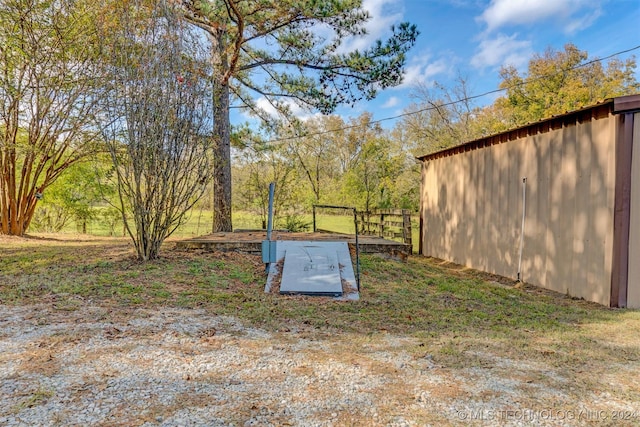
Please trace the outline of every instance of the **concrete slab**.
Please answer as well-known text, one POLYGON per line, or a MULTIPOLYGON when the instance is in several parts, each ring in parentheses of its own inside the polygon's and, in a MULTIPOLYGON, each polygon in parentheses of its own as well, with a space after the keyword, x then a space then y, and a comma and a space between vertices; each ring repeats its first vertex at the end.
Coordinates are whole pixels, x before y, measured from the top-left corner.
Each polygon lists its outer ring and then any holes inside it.
MULTIPOLYGON (((205 236, 177 241, 175 246, 181 250, 219 251, 224 252, 233 251, 254 254, 261 254, 262 243, 266 238, 266 231, 254 231, 252 232, 240 232, 216 233, 205 236)), ((377 254, 404 262, 411 253, 411 246, 406 244, 371 236, 359 236, 359 250, 361 254, 377 254)), ((284 241, 326 241, 347 242, 352 251, 355 250, 355 236, 333 233, 302 233, 280 232, 273 231, 273 239, 279 242, 284 241)))

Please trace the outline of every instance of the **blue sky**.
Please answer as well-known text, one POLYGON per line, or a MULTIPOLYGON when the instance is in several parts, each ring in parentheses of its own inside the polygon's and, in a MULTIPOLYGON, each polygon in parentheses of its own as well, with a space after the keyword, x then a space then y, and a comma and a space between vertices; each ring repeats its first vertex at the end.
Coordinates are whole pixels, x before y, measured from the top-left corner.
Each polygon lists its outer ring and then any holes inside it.
MULTIPOLYGON (((382 91, 375 100, 360 103, 353 108, 342 107, 336 112, 346 119, 357 116, 366 111, 373 113, 375 119, 382 119, 402 113, 411 102, 411 94, 417 84, 430 85, 435 81, 450 86, 459 73, 467 77, 473 95, 497 89, 499 82, 499 68, 509 63, 524 71, 533 53, 541 53, 549 46, 559 51, 569 41, 590 54, 590 58, 602 57, 640 45, 640 0, 363 0, 363 6, 372 16, 368 26, 369 36, 348 41, 350 47, 365 47, 374 40, 388 35, 390 26, 399 22, 408 21, 417 25, 421 34, 408 57, 405 80, 401 86, 382 91)), ((496 95, 477 99, 477 105, 484 105, 492 102, 496 95)), ((640 49, 620 56, 623 60, 633 54, 638 58, 640 49)), ((382 122, 385 127, 393 126, 393 120, 382 122)))

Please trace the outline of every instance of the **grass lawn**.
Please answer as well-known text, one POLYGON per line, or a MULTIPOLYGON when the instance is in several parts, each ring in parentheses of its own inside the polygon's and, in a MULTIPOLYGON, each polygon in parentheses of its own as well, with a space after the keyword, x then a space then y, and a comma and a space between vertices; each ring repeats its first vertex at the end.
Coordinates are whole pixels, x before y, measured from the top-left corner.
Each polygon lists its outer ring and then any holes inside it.
POLYGON ((612 353, 590 338, 594 326, 616 330, 626 325, 640 326, 640 312, 611 309, 527 286, 520 287, 511 283, 501 284, 484 274, 424 257, 411 257, 405 264, 372 256, 362 256, 362 297, 360 301, 347 303, 312 297, 283 297, 264 294, 265 273, 259 257, 232 253, 196 253, 175 251, 171 241, 166 243, 160 260, 141 264, 134 259, 132 247, 126 239, 116 238, 74 237, 70 235, 47 235, 32 239, 3 238, 0 242, 0 304, 24 304, 51 301, 62 309, 73 310, 74 306, 88 300, 119 306, 158 306, 203 307, 213 313, 236 316, 252 325, 275 330, 289 324, 303 324, 340 331, 370 334, 384 331, 406 333, 430 339, 436 354, 446 355, 445 364, 466 356, 464 351, 470 347, 501 347, 506 352, 521 352, 533 357, 548 356, 550 346, 558 359, 570 355, 577 361, 608 356, 612 353))
POLYGON ((405 264, 372 256, 361 256, 362 285, 360 302, 337 302, 327 298, 271 295, 263 292, 265 276, 259 257, 232 253, 181 252, 174 249, 171 240, 164 245, 161 259, 141 264, 133 258, 133 250, 127 239, 64 235, 43 235, 31 239, 0 237, 0 305, 50 304, 55 310, 73 312, 87 303, 126 310, 134 308, 161 309, 167 307, 198 308, 212 314, 232 316, 251 326, 276 333, 302 328, 319 337, 329 337, 348 353, 365 340, 376 340, 386 336, 410 337, 417 344, 402 350, 417 357, 428 355, 436 365, 452 371, 498 367, 509 370, 509 363, 542 365, 571 378, 565 385, 556 376, 543 374, 522 381, 560 389, 577 402, 596 393, 606 393, 613 402, 640 402, 640 387, 636 381, 640 366, 640 312, 635 310, 616 310, 524 285, 519 285, 434 259, 411 256, 405 264))
MULTIPOLYGON (((185 222, 175 231, 172 237, 177 238, 184 238, 202 236, 210 233, 212 225, 212 211, 208 210, 192 209, 185 218, 185 222)), ((355 229, 353 217, 349 214, 341 215, 333 215, 319 211, 316 220, 317 228, 340 233, 353 234, 355 229)), ((234 211, 232 220, 234 229, 259 229, 263 227, 260 217, 249 212, 234 211)), ((89 222, 87 226, 87 233, 94 236, 110 236, 112 232, 107 224, 99 218, 89 222)), ((419 227, 418 219, 414 216, 412 220, 412 236, 414 252, 418 251, 419 227)), ((308 225, 308 231, 312 231, 313 225, 313 218, 312 214, 299 215, 299 220, 304 224, 308 225)), ((71 234, 76 233, 77 225, 70 222, 61 232, 71 234)), ((113 235, 124 236, 123 224, 119 224, 113 231, 113 235)), ((276 228, 283 226, 276 224, 276 228)))
MULTIPOLYGON (((210 234, 212 226, 212 211, 208 210, 193 209, 187 213, 182 225, 174 232, 173 237, 192 237, 210 234)), ((96 219, 89 221, 86 232, 91 235, 96 236, 108 237, 112 235, 119 236, 124 236, 126 232, 123 228, 121 221, 114 227, 113 232, 104 220, 98 215, 96 219)), ((259 216, 247 212, 237 211, 233 211, 233 220, 234 228, 254 229, 261 228, 261 221, 259 216)), ((62 231, 62 233, 73 234, 78 230, 78 226, 73 222, 69 222, 62 231)))

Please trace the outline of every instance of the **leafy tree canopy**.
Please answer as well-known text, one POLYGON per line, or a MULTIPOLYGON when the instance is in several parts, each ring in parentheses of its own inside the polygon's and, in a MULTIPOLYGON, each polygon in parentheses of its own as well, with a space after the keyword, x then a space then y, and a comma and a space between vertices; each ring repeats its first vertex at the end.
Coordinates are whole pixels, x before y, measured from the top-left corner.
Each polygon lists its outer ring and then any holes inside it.
POLYGON ((542 54, 535 54, 529 63, 527 72, 521 75, 513 66, 503 67, 500 73, 502 78, 500 87, 506 89, 506 95, 495 102, 506 128, 514 127, 578 109, 608 98, 636 93, 640 90, 640 84, 635 78, 636 61, 634 57, 625 60, 611 59, 604 65, 602 61, 588 60, 588 52, 579 50, 574 44, 567 44, 561 52, 549 48, 542 54))
POLYGON ((36 0, 5 0, 0 7, 0 234, 22 235, 27 231, 37 204, 47 188, 70 166, 95 150, 95 128, 92 120, 98 112, 101 95, 96 70, 96 35, 91 23, 95 18, 95 12, 85 0, 52 1, 36 0))
POLYGON ((353 50, 344 44, 349 37, 366 34, 365 24, 371 16, 361 8, 360 0, 183 0, 181 4, 186 19, 206 32, 210 38, 214 81, 214 122, 217 147, 215 151, 216 169, 214 184, 220 190, 214 199, 214 213, 218 219, 217 231, 231 231, 231 159, 229 147, 231 138, 229 111, 231 100, 266 121, 271 118, 256 104, 256 96, 264 99, 272 106, 286 114, 288 101, 330 114, 340 104, 353 104, 361 99, 372 99, 380 89, 401 83, 406 52, 413 46, 418 34, 417 28, 407 22, 392 28, 392 35, 386 40, 379 40, 366 50, 353 50))
POLYGON ((218 57, 219 65, 224 71, 219 78, 223 82, 233 81, 231 88, 238 100, 248 106, 253 106, 249 92, 263 96, 276 106, 281 98, 292 99, 325 113, 330 113, 340 104, 351 104, 363 98, 372 99, 378 90, 401 83, 406 51, 412 46, 418 34, 416 27, 405 22, 392 29, 393 35, 386 41, 378 40, 369 49, 349 51, 343 43, 347 37, 366 34, 365 24, 371 16, 360 8, 360 1, 350 0, 265 0, 259 1, 184 1, 187 19, 214 35, 221 51, 218 57))
POLYGON ((416 143, 415 153, 420 155, 454 146, 474 139, 497 133, 591 105, 608 98, 640 92, 640 84, 635 77, 636 60, 632 57, 624 61, 614 58, 605 63, 598 60, 589 60, 587 52, 579 50, 574 44, 567 44, 563 50, 557 51, 550 48, 541 54, 535 54, 530 61, 526 72, 521 72, 512 66, 503 67, 500 72, 502 80, 499 86, 507 92, 490 105, 482 107, 472 104, 467 78, 459 77, 454 87, 446 87, 437 83, 430 87, 417 87, 412 94, 417 101, 410 109, 417 112, 404 118, 402 125, 416 143))

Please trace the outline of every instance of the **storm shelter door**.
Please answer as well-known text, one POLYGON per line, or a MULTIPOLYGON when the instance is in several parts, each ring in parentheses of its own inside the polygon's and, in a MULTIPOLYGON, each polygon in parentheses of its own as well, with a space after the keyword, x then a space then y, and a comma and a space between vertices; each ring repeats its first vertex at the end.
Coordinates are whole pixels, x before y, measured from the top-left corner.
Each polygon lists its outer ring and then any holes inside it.
POLYGON ((349 254, 347 243, 343 242, 316 242, 287 242, 285 253, 280 290, 280 294, 297 294, 314 295, 341 296, 343 292, 341 272, 341 267, 347 264, 351 265, 351 259, 344 260, 340 259, 343 254, 349 254))

